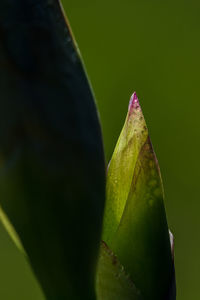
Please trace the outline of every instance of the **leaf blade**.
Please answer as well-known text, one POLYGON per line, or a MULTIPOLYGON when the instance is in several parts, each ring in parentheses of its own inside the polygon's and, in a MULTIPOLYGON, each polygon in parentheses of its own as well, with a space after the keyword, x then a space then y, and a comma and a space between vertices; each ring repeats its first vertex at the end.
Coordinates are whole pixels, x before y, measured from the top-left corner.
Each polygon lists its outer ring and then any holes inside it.
POLYGON ((101 131, 93 94, 77 48, 63 14, 59 0, 15 1, 1 0, 0 5, 0 81, 0 189, 1 205, 20 238, 36 275, 48 299, 95 299, 94 287, 95 267, 98 255, 105 197, 105 166, 101 131))

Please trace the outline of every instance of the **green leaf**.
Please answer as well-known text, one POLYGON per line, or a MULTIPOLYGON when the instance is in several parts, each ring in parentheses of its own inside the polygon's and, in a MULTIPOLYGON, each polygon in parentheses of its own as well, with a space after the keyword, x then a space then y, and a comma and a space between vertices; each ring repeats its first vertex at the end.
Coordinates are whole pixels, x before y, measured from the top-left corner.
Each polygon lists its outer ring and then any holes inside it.
POLYGON ((0 205, 0 220, 7 231, 10 237, 14 243, 20 251, 21 252, 25 255, 26 255, 25 251, 20 240, 20 239, 13 226, 10 222, 7 216, 2 209, 0 205))
POLYGON ((105 243, 102 242, 100 250, 100 256, 98 265, 97 278, 97 284, 96 282, 97 290, 97 299, 100 300, 142 300, 140 293, 136 288, 129 276, 125 272, 123 267, 118 260, 118 259, 108 247, 105 243))
POLYGON ((112 250, 117 256, 127 272, 129 273, 134 282, 146 299, 159 300, 164 298, 169 288, 173 272, 173 267, 168 228, 163 200, 163 190, 161 178, 157 160, 154 153, 148 134, 145 121, 136 94, 134 94, 131 100, 127 117, 108 169, 107 196, 106 210, 104 226, 104 239, 112 250), (112 219, 113 215, 117 215, 119 219, 115 218, 115 227, 110 225, 108 221, 112 219), (107 238, 106 232, 109 233, 109 238, 107 238))
POLYGON ((93 95, 77 48, 68 25, 64 16, 58 0, 42 0, 32 1, 0 0, 0 7, 0 117, 0 198, 1 206, 8 218, 1 214, 2 220, 18 245, 20 239, 35 273, 43 289, 48 300, 61 300, 66 299, 75 300, 82 299, 91 300, 95 299, 95 272, 100 241, 105 195, 105 167, 101 131, 93 95), (15 229, 16 235, 9 228, 15 229))

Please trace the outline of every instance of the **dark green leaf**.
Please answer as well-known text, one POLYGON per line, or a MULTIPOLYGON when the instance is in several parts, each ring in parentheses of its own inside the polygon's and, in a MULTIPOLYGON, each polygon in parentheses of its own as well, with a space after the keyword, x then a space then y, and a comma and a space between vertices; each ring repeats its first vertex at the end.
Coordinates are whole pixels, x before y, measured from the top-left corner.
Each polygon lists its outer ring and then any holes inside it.
POLYGON ((52 300, 75 299, 87 300, 94 299, 94 276, 101 231, 104 202, 105 176, 104 157, 100 127, 93 96, 77 49, 63 14, 58 0, 0 0, 0 160, 0 191, 1 205, 22 242, 24 248, 48 299, 52 300))

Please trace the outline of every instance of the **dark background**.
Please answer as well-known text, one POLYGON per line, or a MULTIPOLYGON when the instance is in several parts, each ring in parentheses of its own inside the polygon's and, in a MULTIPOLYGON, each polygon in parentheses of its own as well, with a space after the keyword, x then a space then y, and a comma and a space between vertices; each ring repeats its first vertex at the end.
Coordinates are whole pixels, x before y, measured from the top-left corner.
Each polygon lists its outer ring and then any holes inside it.
MULTIPOLYGON (((199 271, 200 265, 200 228, 199 169, 200 165, 199 155, 200 151, 199 138, 200 120, 199 116, 200 102, 199 90, 200 64, 200 2, 196 0, 120 0, 62 0, 83 57, 96 97, 102 124, 106 156, 108 162, 124 121, 130 96, 133 91, 137 92, 147 122, 151 137, 161 168, 165 190, 165 202, 169 225, 175 237, 175 252, 178 294, 177 300, 200 299, 199 271)), ((13 244, 1 225, 0 230, 0 300, 43 300, 42 293, 26 261, 13 244)))

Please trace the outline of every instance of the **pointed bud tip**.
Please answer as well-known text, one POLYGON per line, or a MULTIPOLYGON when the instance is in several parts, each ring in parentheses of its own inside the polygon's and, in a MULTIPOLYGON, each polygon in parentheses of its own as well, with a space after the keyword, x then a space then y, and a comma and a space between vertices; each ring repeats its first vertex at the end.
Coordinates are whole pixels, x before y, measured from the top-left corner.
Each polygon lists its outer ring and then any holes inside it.
POLYGON ((133 114, 131 113, 136 109, 140 108, 140 106, 138 98, 136 92, 134 92, 131 97, 129 104, 129 109, 128 107, 129 114, 133 114))

